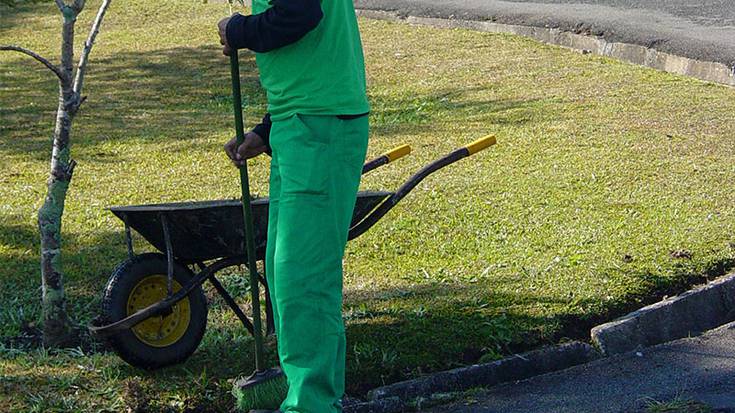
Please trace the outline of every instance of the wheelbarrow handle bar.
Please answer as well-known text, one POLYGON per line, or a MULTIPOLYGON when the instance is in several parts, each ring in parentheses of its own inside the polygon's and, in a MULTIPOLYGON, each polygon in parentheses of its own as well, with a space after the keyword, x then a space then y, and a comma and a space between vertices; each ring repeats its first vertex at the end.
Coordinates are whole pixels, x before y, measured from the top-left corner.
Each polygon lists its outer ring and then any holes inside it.
POLYGON ((424 167, 411 177, 392 195, 361 221, 350 229, 349 234, 349 239, 353 239, 361 235, 369 229, 423 180, 432 173, 451 164, 476 153, 495 144, 496 140, 494 136, 486 136, 464 147, 458 149, 424 167))
POLYGON ((380 166, 387 164, 407 155, 411 153, 411 148, 408 144, 404 144, 391 150, 368 162, 364 164, 362 172, 364 174, 370 171, 375 169, 380 166))

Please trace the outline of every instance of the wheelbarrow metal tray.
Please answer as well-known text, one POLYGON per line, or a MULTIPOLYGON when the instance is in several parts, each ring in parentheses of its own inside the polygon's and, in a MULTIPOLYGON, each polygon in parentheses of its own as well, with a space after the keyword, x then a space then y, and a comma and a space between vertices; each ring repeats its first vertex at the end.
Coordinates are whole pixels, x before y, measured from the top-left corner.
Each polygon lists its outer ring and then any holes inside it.
MULTIPOLYGON (((166 245, 163 227, 164 219, 168 228, 174 257, 182 263, 196 263, 224 257, 242 256, 246 254, 242 208, 242 202, 238 200, 220 200, 114 207, 109 209, 113 213, 160 251, 166 252, 166 245)), ((256 253, 259 259, 264 259, 268 217, 268 198, 258 198, 252 202, 256 245, 256 253)), ((357 224, 380 204, 394 193, 384 191, 365 191, 358 194, 351 227, 357 224)))

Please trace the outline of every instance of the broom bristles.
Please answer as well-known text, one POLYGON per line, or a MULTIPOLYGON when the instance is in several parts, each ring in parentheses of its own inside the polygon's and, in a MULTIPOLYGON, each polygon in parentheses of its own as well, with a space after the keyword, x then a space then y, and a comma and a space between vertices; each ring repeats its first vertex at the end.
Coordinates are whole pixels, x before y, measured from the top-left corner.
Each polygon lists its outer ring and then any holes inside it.
POLYGON ((236 382, 233 388, 233 394, 235 398, 236 410, 239 412, 247 412, 258 409, 277 410, 286 397, 288 390, 288 385, 285 375, 282 374, 257 384, 243 387, 236 382))

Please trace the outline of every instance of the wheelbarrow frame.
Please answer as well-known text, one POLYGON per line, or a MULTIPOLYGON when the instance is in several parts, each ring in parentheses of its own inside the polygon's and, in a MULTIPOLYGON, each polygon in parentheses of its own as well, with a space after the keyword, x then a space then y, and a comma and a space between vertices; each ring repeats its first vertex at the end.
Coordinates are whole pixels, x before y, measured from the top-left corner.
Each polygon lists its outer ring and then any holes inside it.
MULTIPOLYGON (((249 332, 253 333, 253 324, 226 289, 216 277, 216 273, 230 267, 246 264, 247 258, 244 254, 219 257, 206 265, 202 260, 187 264, 197 265, 199 271, 177 291, 173 292, 173 279, 175 256, 169 221, 164 208, 158 213, 163 234, 167 267, 167 294, 166 298, 138 311, 132 315, 106 325, 90 325, 89 330, 94 334, 101 337, 108 336, 120 331, 129 329, 151 317, 166 315, 175 304, 189 295, 191 291, 200 286, 208 280, 249 332)), ((456 150, 426 166, 413 175, 393 193, 387 192, 374 193, 385 197, 351 227, 347 239, 351 240, 363 234, 378 222, 389 211, 425 178, 434 172, 463 158, 467 157, 494 144, 496 140, 492 135, 478 140, 467 146, 456 150)), ((403 145, 366 163, 363 168, 363 174, 382 166, 410 153, 410 146, 403 145)), ((115 211, 123 222, 127 252, 130 259, 136 256, 133 246, 132 229, 126 212, 115 211)), ((274 331, 272 309, 266 280, 260 275, 260 281, 265 287, 266 309, 266 331, 269 335, 274 331)))

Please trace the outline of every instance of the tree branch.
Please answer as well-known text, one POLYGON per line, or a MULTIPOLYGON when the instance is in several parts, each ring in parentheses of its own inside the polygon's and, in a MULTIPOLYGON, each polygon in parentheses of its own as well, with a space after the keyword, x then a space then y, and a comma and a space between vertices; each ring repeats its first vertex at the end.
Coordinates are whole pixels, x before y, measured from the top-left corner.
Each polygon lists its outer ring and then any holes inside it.
POLYGON ((65 81, 65 76, 59 67, 50 63, 47 59, 28 49, 19 46, 11 45, 0 45, 0 51, 16 51, 27 55, 33 58, 44 65, 56 75, 62 82, 65 81))
POLYGON ((86 0, 74 0, 73 3, 73 7, 79 12, 81 12, 84 7, 86 3, 86 0))
POLYGON ((65 5, 62 0, 55 0, 55 2, 60 11, 63 11, 63 9, 65 6, 65 5))
POLYGON ((112 0, 104 0, 100 7, 93 23, 86 41, 77 66, 76 74, 73 86, 74 93, 80 94, 83 86, 84 76, 85 74, 89 56, 99 30, 101 23, 108 8, 112 0))

